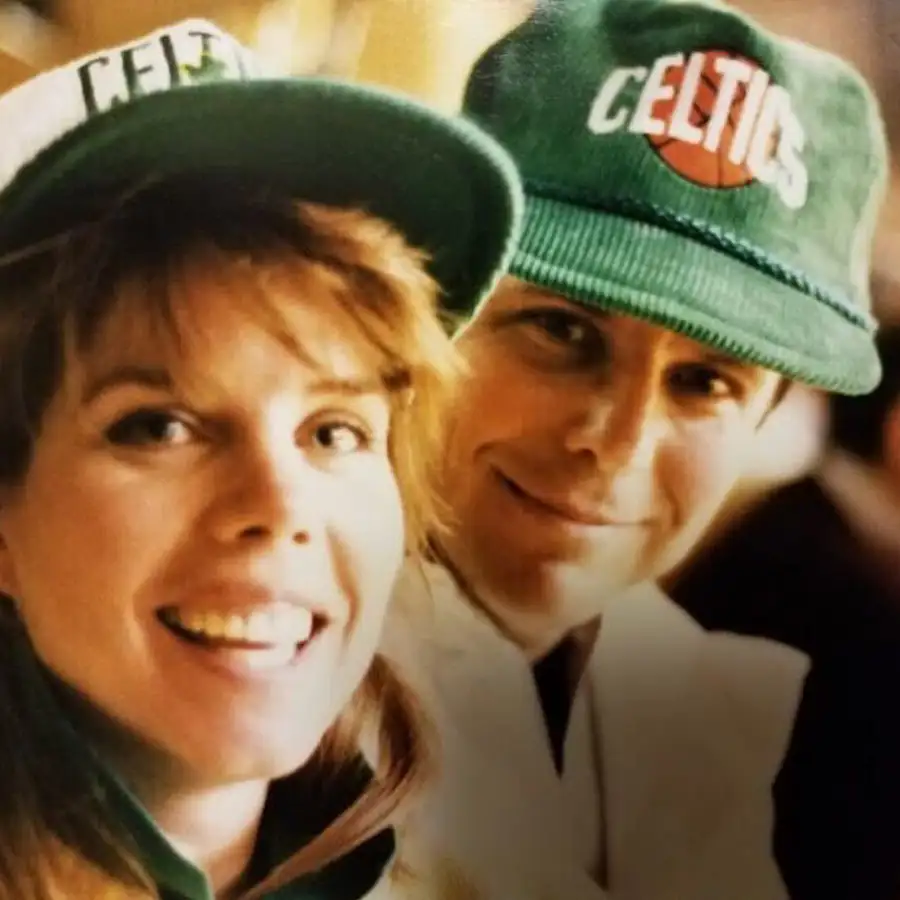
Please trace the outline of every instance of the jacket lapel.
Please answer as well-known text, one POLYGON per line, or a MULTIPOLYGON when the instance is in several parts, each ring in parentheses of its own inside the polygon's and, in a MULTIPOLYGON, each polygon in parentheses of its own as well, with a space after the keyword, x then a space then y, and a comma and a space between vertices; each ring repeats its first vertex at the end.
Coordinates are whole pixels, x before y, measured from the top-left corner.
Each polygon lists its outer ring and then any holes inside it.
POLYGON ((440 734, 441 773, 426 797, 425 804, 399 838, 409 868, 419 873, 419 892, 407 890, 395 896, 410 900, 507 900, 605 900, 605 893, 574 860, 571 818, 567 816, 529 665, 522 652, 464 600, 444 569, 428 569, 429 603, 405 604, 404 599, 423 595, 408 577, 385 640, 385 651, 409 674, 421 670, 413 679, 440 734))
POLYGON ((655 588, 645 585, 621 597, 607 610, 588 672, 602 748, 609 883, 615 900, 720 900, 738 892, 742 900, 787 900, 772 852, 773 811, 771 789, 787 746, 807 666, 805 656, 791 649, 765 640, 706 632, 655 588))
POLYGON ((461 598, 450 578, 440 569, 428 570, 428 588, 407 585, 387 631, 384 649, 412 678, 439 730, 442 770, 419 812, 400 836, 401 853, 420 874, 419 888, 393 896, 437 900, 601 900, 717 900, 739 894, 742 900, 788 900, 771 849, 773 822, 771 788, 787 747, 807 665, 804 655, 771 641, 706 632, 654 587, 643 586, 621 597, 607 610, 583 686, 593 707, 601 754, 609 894, 596 884, 575 856, 574 821, 553 765, 530 670, 522 654, 461 598))

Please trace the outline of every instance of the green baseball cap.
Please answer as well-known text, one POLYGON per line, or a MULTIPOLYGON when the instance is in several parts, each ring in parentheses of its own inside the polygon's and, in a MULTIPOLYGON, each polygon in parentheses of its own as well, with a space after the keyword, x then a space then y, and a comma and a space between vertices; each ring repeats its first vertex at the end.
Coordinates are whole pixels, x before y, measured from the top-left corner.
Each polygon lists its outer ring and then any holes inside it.
POLYGON ((365 210, 390 222, 415 246, 430 254, 432 271, 453 306, 472 308, 505 269, 521 217, 521 187, 515 166, 498 144, 469 122, 444 116, 396 93, 323 78, 277 78, 266 76, 262 62, 227 33, 204 20, 186 20, 126 45, 97 53, 36 77, 0 98, 0 254, 12 252, 52 235, 55 230, 99 213, 112 196, 151 179, 197 172, 216 178, 266 186, 301 200, 365 210))
POLYGON ((524 231, 510 268, 513 275, 579 302, 641 317, 799 381, 847 395, 870 392, 881 376, 875 346, 868 277, 874 232, 886 184, 886 139, 877 103, 860 75, 837 57, 768 33, 746 16, 711 0, 571 0, 541 3, 529 19, 486 52, 477 63, 465 91, 464 112, 500 140, 517 162, 526 187, 524 231))

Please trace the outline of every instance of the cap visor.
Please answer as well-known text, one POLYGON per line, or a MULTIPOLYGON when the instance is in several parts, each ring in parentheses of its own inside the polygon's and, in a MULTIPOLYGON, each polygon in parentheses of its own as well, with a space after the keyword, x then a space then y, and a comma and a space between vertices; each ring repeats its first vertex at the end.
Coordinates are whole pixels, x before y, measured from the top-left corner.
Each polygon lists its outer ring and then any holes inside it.
POLYGON ((853 322, 819 300, 783 283, 726 253, 657 226, 549 199, 528 197, 521 240, 510 267, 511 274, 589 306, 626 313, 683 334, 747 362, 773 370, 793 380, 847 395, 869 393, 879 382, 882 368, 872 342, 873 330, 853 322))
POLYGON ((53 228, 95 209, 113 191, 130 188, 146 178, 199 172, 260 182, 302 200, 363 209, 397 226, 411 244, 426 251, 449 306, 466 313, 488 291, 508 261, 512 238, 521 210, 517 176, 509 158, 479 130, 460 119, 450 119, 389 92, 323 79, 215 83, 153 94, 117 108, 75 129, 24 168, 0 201, 0 246, 7 250, 49 236, 53 228))

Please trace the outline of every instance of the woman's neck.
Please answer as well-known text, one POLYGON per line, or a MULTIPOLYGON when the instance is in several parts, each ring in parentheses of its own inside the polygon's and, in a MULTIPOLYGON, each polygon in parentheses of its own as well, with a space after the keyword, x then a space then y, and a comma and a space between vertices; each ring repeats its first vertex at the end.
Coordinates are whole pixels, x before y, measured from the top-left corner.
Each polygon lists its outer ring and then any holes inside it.
POLYGON ((158 826, 178 852, 205 872, 217 897, 223 899, 238 896, 255 847, 267 791, 266 782, 249 782, 225 787, 205 787, 191 791, 183 788, 166 796, 158 795, 142 801, 158 826))
POLYGON ((238 894, 255 847, 269 785, 264 779, 222 785, 205 781, 195 773, 189 772, 143 747, 137 748, 120 740, 105 740, 98 746, 141 803, 158 828, 177 852, 206 874, 217 898, 224 900, 238 894))
POLYGON ((220 900, 237 896, 254 851, 269 785, 264 779, 222 785, 203 779, 201 774, 187 770, 171 758, 138 740, 60 684, 60 699, 74 716, 79 728, 140 803, 158 830, 179 854, 203 872, 220 900))

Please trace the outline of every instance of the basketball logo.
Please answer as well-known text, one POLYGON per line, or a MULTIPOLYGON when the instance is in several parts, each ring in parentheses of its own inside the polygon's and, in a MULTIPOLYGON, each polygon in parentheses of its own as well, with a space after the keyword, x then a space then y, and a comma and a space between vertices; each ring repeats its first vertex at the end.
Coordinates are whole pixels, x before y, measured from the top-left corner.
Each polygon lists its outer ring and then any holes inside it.
POLYGON ((599 87, 585 122, 589 133, 599 138, 623 134, 641 135, 654 154, 670 171, 693 184, 709 189, 732 189, 758 182, 775 191, 786 206, 794 210, 802 208, 808 196, 809 176, 803 156, 806 134, 789 90, 775 82, 761 65, 742 54, 721 50, 704 50, 660 56, 650 65, 618 67, 609 71, 599 87))
MULTIPOLYGON (((673 96, 658 100, 653 108, 652 118, 670 124, 664 134, 648 134, 647 138, 661 159, 672 169, 686 179, 701 186, 719 188, 734 188, 750 184, 756 177, 747 163, 747 148, 737 143, 748 91, 748 80, 733 85, 733 98, 727 108, 722 108, 721 97, 724 78, 719 60, 736 60, 745 65, 755 74, 760 67, 750 59, 725 51, 710 51, 699 58, 695 56, 685 65, 669 68, 663 84, 673 89, 673 96), (671 126, 678 120, 679 104, 682 119, 695 128, 698 140, 692 140, 690 131, 676 131, 671 126)), ((777 142, 777 135, 770 138, 768 156, 773 155, 777 142)))

